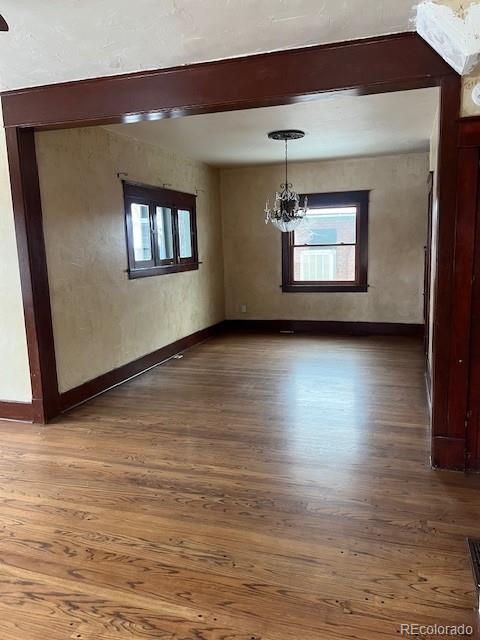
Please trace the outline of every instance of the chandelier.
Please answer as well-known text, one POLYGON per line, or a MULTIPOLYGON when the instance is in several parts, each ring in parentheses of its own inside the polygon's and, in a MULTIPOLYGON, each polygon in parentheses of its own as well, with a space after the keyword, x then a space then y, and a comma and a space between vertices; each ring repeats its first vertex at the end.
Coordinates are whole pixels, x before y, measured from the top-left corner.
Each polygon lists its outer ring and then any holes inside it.
POLYGON ((272 224, 283 232, 289 232, 297 228, 304 218, 307 212, 307 197, 304 198, 303 206, 300 206, 300 200, 299 196, 292 188, 292 183, 288 183, 288 141, 304 138, 305 134, 302 130, 280 130, 268 133, 269 138, 275 140, 283 140, 285 143, 285 182, 281 184, 281 191, 276 193, 273 208, 270 209, 268 199, 265 208, 265 223, 271 222, 272 224))

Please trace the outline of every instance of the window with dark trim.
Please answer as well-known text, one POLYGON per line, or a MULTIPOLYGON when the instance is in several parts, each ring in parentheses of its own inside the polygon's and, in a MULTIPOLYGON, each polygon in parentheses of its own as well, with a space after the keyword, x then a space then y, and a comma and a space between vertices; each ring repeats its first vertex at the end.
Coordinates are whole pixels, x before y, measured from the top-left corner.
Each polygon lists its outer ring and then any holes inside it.
POLYGON ((129 278, 135 278, 166 274, 198 269, 198 257, 196 223, 196 196, 190 194, 167 189, 123 181, 124 193, 126 232, 129 271, 129 278))
POLYGON ((287 292, 366 292, 368 288, 367 274, 368 258, 368 221, 369 191, 351 191, 327 193, 302 194, 300 198, 301 203, 306 194, 308 200, 308 210, 306 218, 296 230, 288 233, 282 233, 282 291, 287 292))

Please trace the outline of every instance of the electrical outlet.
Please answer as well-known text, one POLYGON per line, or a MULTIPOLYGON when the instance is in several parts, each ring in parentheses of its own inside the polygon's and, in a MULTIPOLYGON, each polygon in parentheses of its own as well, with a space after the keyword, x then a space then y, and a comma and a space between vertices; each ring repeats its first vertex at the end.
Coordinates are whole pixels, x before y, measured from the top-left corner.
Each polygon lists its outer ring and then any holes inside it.
POLYGON ((247 313, 247 305, 245 304, 241 304, 240 309, 242 314, 243 313, 247 313))

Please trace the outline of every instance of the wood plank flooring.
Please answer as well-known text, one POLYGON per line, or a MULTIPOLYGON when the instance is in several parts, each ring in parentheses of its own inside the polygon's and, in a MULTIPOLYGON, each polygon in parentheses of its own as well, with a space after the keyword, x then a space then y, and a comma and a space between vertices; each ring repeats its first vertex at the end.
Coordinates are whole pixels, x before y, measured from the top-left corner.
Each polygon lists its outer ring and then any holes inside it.
POLYGON ((0 640, 287 640, 398 639, 400 623, 472 624, 473 586, 464 537, 480 534, 480 477, 430 470, 428 462, 428 427, 421 344, 409 338, 361 338, 284 335, 226 335, 211 340, 79 408, 47 427, 0 422, 0 640))

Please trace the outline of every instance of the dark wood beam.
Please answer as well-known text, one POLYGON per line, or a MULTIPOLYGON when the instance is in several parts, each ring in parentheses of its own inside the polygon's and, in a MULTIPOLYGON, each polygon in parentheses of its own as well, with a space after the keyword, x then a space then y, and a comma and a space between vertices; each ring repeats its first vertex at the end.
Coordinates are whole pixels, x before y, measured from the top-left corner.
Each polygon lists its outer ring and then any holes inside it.
POLYGON ((155 71, 135 73, 46 86, 4 93, 2 99, 5 126, 38 127, 62 127, 76 125, 113 123, 145 118, 150 114, 161 114, 168 117, 291 103, 326 92, 352 90, 362 94, 438 85, 439 78, 453 74, 452 70, 428 44, 412 32, 399 34, 250 56, 155 71))

